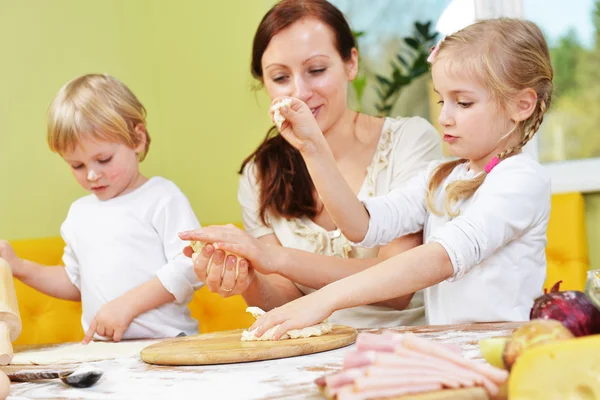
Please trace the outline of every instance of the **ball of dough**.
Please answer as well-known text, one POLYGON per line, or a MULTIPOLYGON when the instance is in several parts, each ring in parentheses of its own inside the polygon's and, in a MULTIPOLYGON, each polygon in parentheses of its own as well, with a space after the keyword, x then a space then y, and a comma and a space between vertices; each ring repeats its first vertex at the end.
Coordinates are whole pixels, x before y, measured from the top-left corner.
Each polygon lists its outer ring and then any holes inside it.
MULTIPOLYGON (((191 240, 190 245, 194 251, 194 253, 201 253, 203 249, 203 248, 208 244, 200 241, 192 241, 191 240)), ((236 255, 229 252, 225 251, 225 259, 230 255, 236 256, 237 260, 235 272, 235 278, 237 281, 237 278, 239 274, 239 267, 240 259, 241 258, 236 255)), ((208 275, 212 266, 212 263, 210 263, 207 270, 207 275, 208 275)), ((219 249, 217 245, 213 243, 214 244, 212 244, 215 249, 219 249)), ((224 269, 222 274, 223 275, 224 273, 224 269)))
POLYGON ((8 377, 4 372, 0 371, 0 400, 5 400, 8 395, 10 391, 10 381, 8 377))
POLYGON ((286 107, 291 107, 292 102, 291 98, 285 98, 277 103, 273 106, 274 112, 274 118, 273 116, 274 121, 279 129, 281 129, 281 127, 285 119, 281 113, 281 108, 286 107))

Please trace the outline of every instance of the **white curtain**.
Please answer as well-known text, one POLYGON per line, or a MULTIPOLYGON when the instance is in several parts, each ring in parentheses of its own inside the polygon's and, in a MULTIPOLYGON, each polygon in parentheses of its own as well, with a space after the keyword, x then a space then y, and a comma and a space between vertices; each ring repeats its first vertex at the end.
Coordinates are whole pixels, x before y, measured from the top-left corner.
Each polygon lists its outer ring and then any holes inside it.
POLYGON ((475 14, 478 19, 496 18, 502 16, 506 17, 523 18, 523 13, 522 0, 473 0, 474 2, 475 14))

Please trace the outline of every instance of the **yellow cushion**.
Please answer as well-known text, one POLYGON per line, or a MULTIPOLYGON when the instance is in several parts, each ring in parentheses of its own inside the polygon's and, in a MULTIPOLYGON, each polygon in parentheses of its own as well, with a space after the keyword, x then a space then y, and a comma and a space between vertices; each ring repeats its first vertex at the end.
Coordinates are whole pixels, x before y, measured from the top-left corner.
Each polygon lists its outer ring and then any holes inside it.
POLYGON ((552 195, 552 204, 549 224, 547 233, 548 243, 546 251, 547 259, 547 278, 544 287, 549 290, 556 281, 562 280, 561 290, 584 290, 586 275, 589 268, 589 258, 585 219, 585 205, 582 193, 568 193, 552 195))
MULTIPOLYGON (((84 338, 80 320, 81 316, 81 303, 77 302, 55 299, 25 285, 15 279, 15 285, 23 327, 22 332, 15 344, 31 344, 54 343, 78 341, 84 338)), ((216 331, 249 327, 254 320, 252 316, 245 312, 246 304, 243 298, 239 295, 224 299, 217 294, 210 293, 204 286, 195 293, 194 297, 189 306, 192 316, 199 320, 201 333, 216 331)), ((60 237, 12 241, 10 242, 19 257, 37 262, 46 265, 62 265, 62 256, 64 243, 60 237)))
MULTIPOLYGON (((83 336, 80 320, 81 316, 81 303, 58 299, 45 295, 15 279, 15 286, 23 328, 21 334, 15 343, 20 344, 56 343, 81 340, 83 336)), ((64 243, 60 237, 53 237, 29 240, 10 241, 18 256, 44 265, 61 265, 64 243)))

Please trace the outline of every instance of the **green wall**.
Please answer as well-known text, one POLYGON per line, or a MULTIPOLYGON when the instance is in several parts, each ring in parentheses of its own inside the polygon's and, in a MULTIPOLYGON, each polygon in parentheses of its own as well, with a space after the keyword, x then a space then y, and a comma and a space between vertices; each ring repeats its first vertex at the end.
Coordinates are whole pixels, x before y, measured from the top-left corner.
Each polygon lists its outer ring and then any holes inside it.
POLYGON ((150 153, 141 166, 144 174, 164 176, 175 181, 189 198, 202 224, 240 221, 240 215, 236 197, 238 176, 236 172, 242 159, 259 143, 269 124, 267 112, 269 103, 264 93, 250 90, 253 83, 249 72, 250 50, 253 33, 271 1, 224 0, 216 1, 177 0, 58 0, 48 1, 20 0, 0 2, 0 35, 3 39, 3 60, 0 66, 0 239, 13 239, 52 236, 57 234, 71 202, 85 193, 74 180, 66 163, 48 150, 45 139, 45 120, 47 108, 60 86, 77 75, 93 72, 109 73, 124 81, 137 95, 148 110, 148 128, 152 138, 150 153))
MULTIPOLYGON (((202 224, 240 221, 240 216, 236 196, 238 178, 236 172, 241 160, 258 144, 269 124, 267 113, 269 101, 264 93, 251 90, 253 82, 249 73, 250 48, 253 34, 262 16, 274 0, 225 0, 217 1, 175 0, 20 0, 0 2, 0 34, 3 39, 3 59, 0 65, 0 221, 0 239, 30 238, 56 235, 71 202, 85 193, 72 178, 68 167, 59 156, 48 151, 45 140, 45 120, 47 107, 58 90, 67 80, 84 73, 105 72, 120 78, 137 94, 148 110, 149 129, 152 139, 150 152, 141 169, 148 175, 162 175, 175 181, 188 196, 202 224)), ((587 223, 591 266, 600 267, 600 229, 600 193, 586 195, 587 223)))

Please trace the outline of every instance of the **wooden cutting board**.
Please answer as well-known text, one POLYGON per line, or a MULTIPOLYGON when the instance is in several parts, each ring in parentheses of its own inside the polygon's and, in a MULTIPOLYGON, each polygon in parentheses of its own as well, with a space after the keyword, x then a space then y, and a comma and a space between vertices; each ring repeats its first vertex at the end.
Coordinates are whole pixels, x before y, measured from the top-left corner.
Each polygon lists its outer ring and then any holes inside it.
POLYGON ((387 400, 489 400, 489 397, 485 389, 478 387, 473 388, 451 389, 443 390, 420 394, 402 396, 386 399, 387 400))
POLYGON ((390 398, 385 400, 507 400, 507 392, 505 387, 501 388, 501 391, 499 395, 495 397, 490 397, 486 390, 480 387, 473 387, 475 388, 452 389, 447 389, 433 392, 390 398))
POLYGON ((481 387, 466 388, 458 389, 446 389, 433 392, 396 397, 385 399, 386 400, 507 400, 507 388, 506 385, 501 388, 500 393, 496 396, 491 398, 485 389, 481 387))
POLYGON ((358 332, 349 326, 334 325, 331 333, 316 337, 275 341, 261 341, 241 342, 241 329, 171 339, 148 346, 140 351, 140 356, 143 361, 150 364, 167 365, 206 365, 245 362, 283 358, 316 353, 339 348, 354 343, 358 332))

